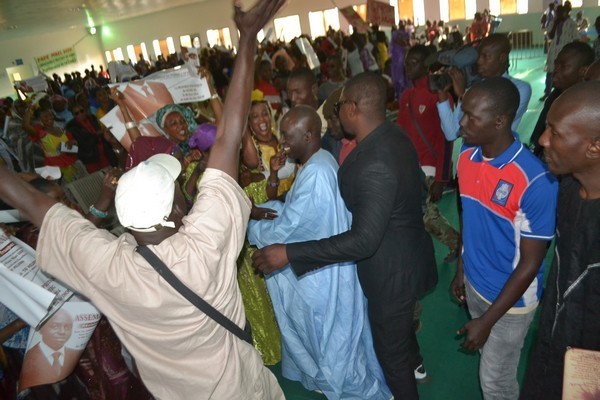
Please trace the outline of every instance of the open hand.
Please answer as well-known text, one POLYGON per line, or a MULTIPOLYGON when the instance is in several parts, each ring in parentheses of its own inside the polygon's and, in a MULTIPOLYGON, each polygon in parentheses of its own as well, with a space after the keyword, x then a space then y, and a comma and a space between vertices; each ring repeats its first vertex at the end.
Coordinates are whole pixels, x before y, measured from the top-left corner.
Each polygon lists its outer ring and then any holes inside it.
POLYGON ((246 11, 241 11, 241 5, 239 0, 234 0, 234 19, 237 27, 240 31, 240 37, 245 36, 250 37, 256 40, 256 35, 264 26, 276 13, 287 0, 260 0, 250 9, 246 11))

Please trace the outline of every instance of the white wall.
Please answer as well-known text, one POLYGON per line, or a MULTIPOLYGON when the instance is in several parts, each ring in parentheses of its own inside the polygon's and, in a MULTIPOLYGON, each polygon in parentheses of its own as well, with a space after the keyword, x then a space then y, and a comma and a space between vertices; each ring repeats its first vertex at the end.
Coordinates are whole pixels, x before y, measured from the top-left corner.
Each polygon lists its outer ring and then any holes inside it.
MULTIPOLYGON (((36 70, 34 58, 72 45, 82 39, 75 47, 79 63, 52 72, 62 73, 77 70, 81 72, 92 64, 106 64, 103 51, 121 47, 126 58, 126 45, 145 42, 149 54, 154 58, 152 40, 157 39, 162 40, 169 36, 173 37, 177 51, 179 51, 179 36, 190 34, 199 33, 203 46, 207 45, 206 30, 229 27, 234 45, 237 45, 237 33, 232 17, 231 2, 226 0, 209 0, 196 4, 174 8, 161 12, 106 24, 110 34, 104 33, 101 26, 97 35, 91 36, 84 31, 76 30, 49 33, 42 36, 28 36, 11 40, 4 40, 0 37, 0 97, 14 94, 5 68, 13 66, 16 59, 22 59, 36 70)), ((539 26, 539 16, 550 0, 529 0, 529 14, 504 16, 500 31, 531 29, 534 33, 534 41, 540 44, 542 35, 539 26)), ((317 11, 333 7, 334 3, 321 0, 290 0, 277 17, 299 14, 303 33, 310 34, 308 11, 317 11)), ((439 20, 440 16, 439 0, 425 0, 425 12, 428 19, 439 20)), ((583 0, 585 14, 592 24, 599 12, 597 0, 583 0)), ((339 0, 335 3, 340 7, 364 2, 364 0, 339 0)), ((489 7, 489 0, 477 0, 477 10, 489 7)), ((340 16, 341 29, 347 29, 348 23, 340 16)), ((456 21, 464 28, 469 21, 456 21)), ((274 24, 270 23, 265 27, 265 31, 274 24)))
POLYGON ((77 70, 82 72, 92 64, 98 69, 99 64, 106 64, 103 60, 99 35, 92 36, 83 30, 67 30, 60 32, 48 33, 42 36, 27 36, 9 40, 0 40, 0 98, 15 94, 5 69, 16 65, 15 60, 22 59, 24 64, 30 66, 36 75, 38 71, 34 58, 62 49, 74 46, 78 62, 49 72, 49 74, 56 73, 61 75, 65 72, 71 72, 77 70))

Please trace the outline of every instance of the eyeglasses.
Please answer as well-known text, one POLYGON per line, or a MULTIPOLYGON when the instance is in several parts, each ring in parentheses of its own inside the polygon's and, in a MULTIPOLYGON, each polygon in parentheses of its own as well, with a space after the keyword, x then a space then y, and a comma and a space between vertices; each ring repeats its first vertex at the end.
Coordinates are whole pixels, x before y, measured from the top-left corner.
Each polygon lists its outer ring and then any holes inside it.
POLYGON ((348 100, 342 100, 334 103, 334 107, 333 108, 334 114, 339 117, 339 115, 341 108, 344 104, 351 103, 355 103, 354 101, 348 100))

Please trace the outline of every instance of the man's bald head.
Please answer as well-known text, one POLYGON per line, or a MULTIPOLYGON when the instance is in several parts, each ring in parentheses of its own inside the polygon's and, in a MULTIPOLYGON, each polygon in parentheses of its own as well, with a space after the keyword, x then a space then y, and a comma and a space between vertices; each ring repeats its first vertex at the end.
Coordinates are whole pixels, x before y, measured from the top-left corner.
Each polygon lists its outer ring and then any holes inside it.
POLYGON ((597 136, 600 137, 600 81, 591 81, 577 84, 565 91, 562 95, 557 98, 550 109, 549 113, 560 111, 583 122, 586 127, 585 133, 593 137, 597 136))
POLYGON ((320 149, 321 133, 321 119, 312 107, 301 105, 292 108, 282 119, 280 124, 281 140, 284 149, 289 157, 304 163, 316 152, 320 149))
POLYGON ((297 124, 300 125, 308 131, 316 134, 316 141, 320 141, 320 135, 322 124, 320 117, 314 109, 308 106, 302 105, 294 107, 287 113, 285 115, 282 120, 282 124, 287 120, 293 121, 297 124))
POLYGON ((545 160, 550 171, 556 175, 572 174, 581 184, 589 196, 600 196, 597 187, 597 178, 600 173, 600 106, 600 81, 592 81, 577 84, 568 89, 554 101, 549 111, 547 121, 548 128, 544 132, 538 141, 544 149, 545 160))

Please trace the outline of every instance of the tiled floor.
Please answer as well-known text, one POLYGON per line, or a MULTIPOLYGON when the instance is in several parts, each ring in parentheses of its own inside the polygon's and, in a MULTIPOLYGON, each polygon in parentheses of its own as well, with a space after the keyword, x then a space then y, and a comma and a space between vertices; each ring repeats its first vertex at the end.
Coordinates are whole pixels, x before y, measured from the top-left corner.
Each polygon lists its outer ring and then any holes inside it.
MULTIPOLYGON (((462 339, 456 337, 456 331, 469 319, 466 310, 457 306, 451 299, 448 288, 455 272, 455 264, 445 265, 442 261, 448 250, 438 242, 435 242, 436 256, 438 262, 439 282, 435 290, 423 299, 423 326, 418 336, 428 373, 431 378, 429 382, 419 386, 420 397, 424 400, 477 400, 482 398, 479 388, 477 369, 478 365, 478 355, 463 352, 460 346, 462 339)), ((519 133, 523 142, 528 141, 543 104, 537 100, 542 95, 544 82, 543 63, 544 59, 540 51, 529 51, 518 52, 511 62, 511 75, 527 81, 532 85, 533 92, 527 113, 522 120, 519 133)), ((322 395, 305 390, 298 382, 289 381, 281 376, 280 365, 272 368, 282 386, 287 398, 291 400, 324 399, 322 395)), ((455 193, 448 193, 439 203, 440 208, 454 226, 458 226, 455 199, 455 193)), ((522 379, 536 326, 535 320, 523 349, 518 376, 522 379)), ((455 155, 458 151, 461 143, 455 143, 455 155)), ((548 261, 551 257, 549 252, 548 261)))

